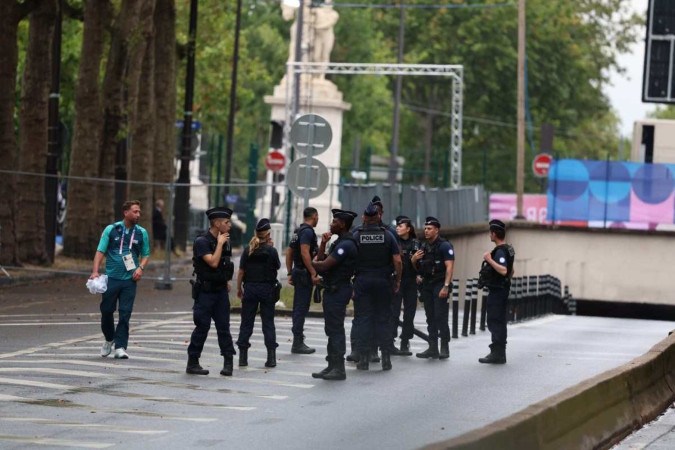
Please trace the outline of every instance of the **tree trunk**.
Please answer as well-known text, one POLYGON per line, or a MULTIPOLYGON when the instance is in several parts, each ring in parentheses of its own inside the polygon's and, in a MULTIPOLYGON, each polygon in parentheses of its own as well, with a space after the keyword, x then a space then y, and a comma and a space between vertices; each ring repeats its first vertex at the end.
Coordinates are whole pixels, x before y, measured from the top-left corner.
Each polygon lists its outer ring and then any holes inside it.
MULTIPOLYGON (((102 117, 99 80, 101 63, 104 51, 105 31, 112 14, 112 6, 109 1, 87 0, 84 6, 84 25, 80 63, 78 71, 78 80, 75 92, 75 121, 70 160, 70 176, 98 178, 100 155, 100 142, 102 123, 102 117)), ((68 180, 68 186, 66 224, 64 230, 64 255, 83 258, 91 258, 95 251, 102 228, 92 212, 98 202, 96 194, 98 190, 99 183, 91 181, 68 180)))
MULTIPOLYGON (((17 34, 19 21, 36 5, 35 1, 26 1, 20 4, 13 0, 1 0, 0 5, 0 170, 9 171, 15 171, 17 166, 17 144, 14 120, 14 111, 16 99, 16 78, 18 57, 17 34)), ((18 253, 15 220, 17 197, 16 176, 6 173, 0 173, 0 264, 20 264, 18 253)))
MULTIPOLYGON (((171 183, 175 177, 174 162, 176 151, 176 130, 175 126, 176 112, 176 17, 175 0, 157 0, 155 12, 155 70, 155 104, 156 112, 153 166, 153 181, 163 183, 171 183)), ((169 204, 169 191, 164 187, 155 186, 153 198, 164 200, 166 207, 165 218, 174 212, 168 210, 169 204)), ((144 208, 149 211, 148 205, 144 208)))
MULTIPOLYGON (((115 22, 103 85, 103 120, 100 150, 99 177, 113 180, 116 166, 124 166, 127 159, 125 154, 118 155, 117 149, 120 142, 125 140, 129 132, 126 120, 127 104, 125 97, 125 90, 128 86, 129 74, 131 40, 139 22, 141 6, 144 2, 133 0, 124 0, 121 6, 115 22)), ((95 218, 99 225, 109 223, 122 211, 114 211, 114 183, 101 183, 98 188, 95 218)))
POLYGON ((37 264, 45 264, 49 262, 45 244, 45 216, 34 212, 45 210, 45 178, 41 175, 45 173, 48 141, 48 101, 51 82, 51 45, 58 9, 57 0, 43 0, 38 8, 30 14, 29 37, 23 78, 19 117, 19 147, 18 166, 20 171, 38 174, 40 176, 23 175, 17 179, 19 207, 16 212, 16 229, 19 257, 21 261, 37 264))
POLYGON ((148 184, 130 184, 130 197, 140 201, 145 213, 141 215, 140 224, 147 229, 151 229, 153 190, 151 183, 153 178, 153 157, 155 130, 155 97, 154 74, 155 55, 154 38, 154 27, 153 20, 156 0, 146 0, 141 13, 142 20, 140 26, 140 30, 143 36, 142 42, 143 47, 136 53, 141 56, 137 59, 140 70, 140 74, 134 81, 138 87, 137 91, 132 126, 132 145, 130 151, 130 180, 136 182, 143 182, 148 184))

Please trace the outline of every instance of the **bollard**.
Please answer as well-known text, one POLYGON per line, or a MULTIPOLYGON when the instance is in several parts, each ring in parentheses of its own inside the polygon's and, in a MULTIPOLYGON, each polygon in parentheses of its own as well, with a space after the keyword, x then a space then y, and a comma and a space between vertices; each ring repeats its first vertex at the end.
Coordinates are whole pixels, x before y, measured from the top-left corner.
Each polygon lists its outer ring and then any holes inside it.
POLYGON ((530 300, 534 303, 535 307, 535 315, 538 316, 545 314, 544 310, 542 306, 541 302, 538 301, 536 294, 536 276, 525 277, 528 279, 527 287, 527 295, 530 300))
POLYGON ((487 288, 483 288, 482 292, 481 307, 480 324, 479 328, 482 332, 486 330, 486 324, 487 302, 487 298, 488 292, 487 288))
POLYGON ((477 312, 478 292, 478 281, 475 277, 472 281, 471 296, 470 321, 470 334, 476 335, 476 316, 477 312))
POLYGON ((464 337, 468 337, 468 328, 470 312, 471 304, 471 295, 472 279, 467 279, 465 283, 465 298, 463 316, 463 320, 462 331, 461 335, 464 337))
POLYGON ((458 336, 458 319, 459 297, 459 280, 455 279, 453 281, 452 304, 452 338, 457 340, 458 336))

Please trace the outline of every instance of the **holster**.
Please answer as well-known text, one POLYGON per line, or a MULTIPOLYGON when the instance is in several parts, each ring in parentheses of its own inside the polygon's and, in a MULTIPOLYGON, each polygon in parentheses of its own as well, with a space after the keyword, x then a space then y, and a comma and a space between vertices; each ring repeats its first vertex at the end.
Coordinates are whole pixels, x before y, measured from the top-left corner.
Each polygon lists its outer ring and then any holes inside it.
POLYGON ((275 302, 280 300, 280 295, 282 287, 281 283, 278 282, 278 281, 273 285, 274 291, 274 300, 275 302))
POLYGON ((197 300, 203 288, 202 283, 200 280, 191 280, 189 281, 192 286, 191 291, 191 293, 193 300, 197 300))

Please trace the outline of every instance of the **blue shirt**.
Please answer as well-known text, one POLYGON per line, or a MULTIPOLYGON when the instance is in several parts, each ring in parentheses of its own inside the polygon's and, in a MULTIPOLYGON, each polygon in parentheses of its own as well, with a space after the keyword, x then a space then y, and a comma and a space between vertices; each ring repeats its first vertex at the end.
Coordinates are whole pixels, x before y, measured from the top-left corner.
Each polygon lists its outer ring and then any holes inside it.
POLYGON ((97 250, 105 255, 106 259, 105 273, 111 278, 121 280, 128 280, 132 279, 135 269, 127 271, 123 259, 124 255, 131 253, 136 269, 140 263, 140 259, 150 256, 150 250, 148 233, 143 227, 136 225, 128 229, 125 226, 123 220, 107 226, 104 230, 98 245, 97 250), (133 243, 131 240, 133 236, 133 243))

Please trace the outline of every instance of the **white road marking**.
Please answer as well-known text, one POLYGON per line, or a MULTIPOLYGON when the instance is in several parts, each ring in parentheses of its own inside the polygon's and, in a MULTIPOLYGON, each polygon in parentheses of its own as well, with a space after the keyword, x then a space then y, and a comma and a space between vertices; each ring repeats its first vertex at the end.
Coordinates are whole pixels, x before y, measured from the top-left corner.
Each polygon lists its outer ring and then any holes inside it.
POLYGON ((45 438, 23 436, 7 435, 0 435, 0 441, 5 441, 29 444, 55 446, 99 449, 111 447, 116 444, 112 443, 68 440, 63 439, 45 438))
POLYGON ((106 424, 97 424, 60 421, 49 419, 33 417, 2 417, 0 420, 10 422, 28 422, 32 423, 77 428, 93 428, 113 433, 122 433, 148 435, 155 435, 168 433, 168 430, 159 430, 137 429, 126 427, 122 427, 118 426, 112 427, 106 424))

